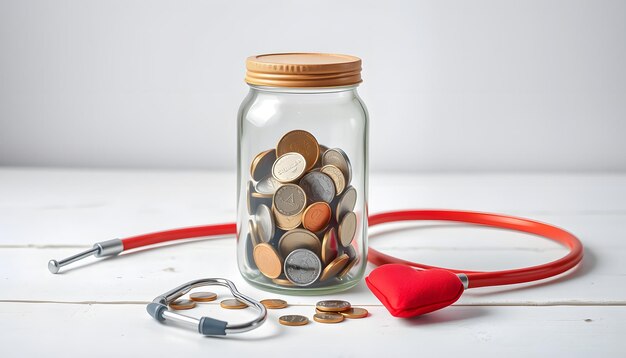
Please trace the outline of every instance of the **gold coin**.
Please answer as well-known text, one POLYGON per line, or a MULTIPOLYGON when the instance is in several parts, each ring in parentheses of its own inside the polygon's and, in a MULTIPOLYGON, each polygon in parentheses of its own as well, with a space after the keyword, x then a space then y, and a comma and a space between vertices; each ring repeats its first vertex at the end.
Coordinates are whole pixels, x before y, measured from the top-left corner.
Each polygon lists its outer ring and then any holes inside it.
POLYGON ((326 165, 320 169, 321 172, 329 176, 335 184, 336 194, 337 195, 341 194, 345 188, 346 183, 345 178, 341 170, 333 165, 326 165))
POLYGON ((359 261, 358 257, 354 257, 345 267, 340 273, 338 273, 336 277, 339 279, 341 279, 347 275, 350 271, 359 261))
POLYGON ((351 304, 349 302, 341 300, 323 300, 325 301, 320 301, 316 303, 316 309, 325 312, 340 312, 345 311, 351 308, 351 304))
POLYGON ((363 308, 353 307, 347 311, 343 311, 339 313, 346 318, 355 319, 363 318, 368 316, 369 312, 365 309, 363 308))
POLYGON ((311 170, 314 166, 318 159, 320 150, 319 145, 315 137, 310 133, 303 130, 294 130, 285 134, 279 141, 277 145, 276 152, 277 156, 281 156, 286 153, 293 152, 301 154, 305 159, 307 164, 306 167, 306 171, 311 170))
POLYGON ((286 231, 294 229, 301 225, 301 221, 302 215, 298 214, 293 216, 286 216, 282 215, 275 210, 273 210, 275 222, 275 225, 279 228, 286 231))
POLYGON ((294 250, 302 248, 307 249, 313 252, 317 255, 319 255, 321 248, 321 244, 316 235, 309 231, 304 229, 295 229, 287 231, 285 234, 283 234, 278 243, 278 247, 283 257, 287 257, 294 250))
POLYGON ((304 211, 302 215, 302 223, 305 228, 313 232, 318 232, 326 228, 331 218, 331 209, 329 204, 325 202, 315 202, 307 207, 304 211))
POLYGON ((350 183, 352 174, 350 161, 349 161, 348 157, 344 151, 338 148, 333 148, 325 151, 322 157, 322 166, 333 165, 341 170, 344 176, 346 183, 350 183))
POLYGON ((178 299, 174 301, 170 303, 169 302, 169 307, 175 310, 185 310, 194 308, 196 306, 195 302, 188 299, 178 299))
POLYGON ((212 292, 195 292, 190 294, 190 298, 192 301, 201 302, 208 302, 216 300, 217 296, 218 295, 212 292))
POLYGON ((347 254, 343 254, 336 258, 329 264, 325 267, 320 277, 320 282, 326 281, 330 278, 335 277, 341 270, 345 268, 349 260, 349 256, 347 254))
POLYGON ((243 309, 248 307, 248 305, 236 299, 227 299, 220 302, 220 306, 223 308, 228 309, 243 309))
POLYGON ((251 176, 255 181, 259 181, 271 174, 271 169, 276 159, 276 153, 275 149, 271 149, 262 152, 257 155, 253 160, 251 164, 250 172, 251 176))
POLYGON ((336 313, 332 313, 326 312, 324 313, 316 313, 313 317, 315 321, 322 323, 338 323, 344 320, 344 316, 340 314, 336 313))
POLYGON ((280 309, 284 308, 288 306, 288 304, 286 301, 279 299, 265 299, 260 301, 260 303, 264 305, 267 309, 280 309))
POLYGON ((291 326, 300 326, 308 324, 309 321, 307 317, 299 315, 287 315, 279 317, 279 323, 284 325, 291 326))
POLYGON ((253 254, 254 260, 261 273, 267 277, 273 279, 279 277, 282 272, 282 258, 278 254, 274 248, 268 243, 260 243, 254 247, 253 254))
POLYGON ((338 249, 337 251, 338 243, 335 228, 333 227, 326 231, 323 238, 322 242, 321 257, 323 264, 327 265, 333 260, 337 257, 338 249))
POLYGON ((295 286, 292 282, 287 279, 281 278, 277 278, 272 280, 275 284, 282 286, 290 287, 295 286))
POLYGON ((343 216, 338 229, 339 239, 343 247, 349 246, 353 239, 356 233, 357 225, 357 220, 355 212, 349 212, 343 216))

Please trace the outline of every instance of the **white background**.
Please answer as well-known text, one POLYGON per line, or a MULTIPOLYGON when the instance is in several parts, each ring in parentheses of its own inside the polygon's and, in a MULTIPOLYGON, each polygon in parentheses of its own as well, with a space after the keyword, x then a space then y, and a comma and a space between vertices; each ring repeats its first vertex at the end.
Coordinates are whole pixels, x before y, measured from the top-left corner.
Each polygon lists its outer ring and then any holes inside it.
POLYGON ((371 113, 371 169, 376 170, 443 171, 472 170, 536 170, 569 171, 626 170, 626 2, 622 1, 301 1, 5 1, 0 1, 0 165, 141 168, 192 168, 235 169, 236 152, 236 111, 248 88, 243 81, 245 58, 251 54, 292 51, 340 52, 360 56, 364 62, 364 82, 360 91, 371 113))

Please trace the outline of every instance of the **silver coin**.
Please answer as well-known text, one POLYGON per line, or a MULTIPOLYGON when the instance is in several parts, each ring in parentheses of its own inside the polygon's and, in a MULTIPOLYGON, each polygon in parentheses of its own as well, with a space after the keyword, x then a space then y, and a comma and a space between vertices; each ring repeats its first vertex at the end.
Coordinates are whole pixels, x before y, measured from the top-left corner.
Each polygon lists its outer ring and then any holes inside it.
POLYGON ((355 212, 350 212, 345 214, 340 223, 338 229, 339 239, 343 247, 348 247, 352 241, 356 233, 357 225, 357 220, 355 212))
POLYGON ((320 301, 316 303, 316 308, 321 311, 328 312, 338 312, 345 311, 351 308, 351 304, 349 302, 341 300, 323 300, 325 301, 320 301))
POLYGON ((256 225, 256 230, 258 239, 262 242, 269 242, 273 238, 275 231, 275 227, 274 218, 269 207, 261 203, 257 208, 255 213, 256 225))
POLYGON ((296 249, 289 254, 285 260, 284 265, 284 272, 287 279, 297 286, 308 286, 315 282, 319 277, 321 273, 321 262, 317 255, 311 251, 306 249, 296 249))
POLYGON ((338 148, 333 148, 325 151, 322 157, 322 166, 329 165, 333 165, 340 169, 344 175, 346 183, 350 183, 352 176, 352 171, 350 162, 346 153, 342 150, 338 148))
POLYGON ((252 181, 249 181, 247 187, 246 198, 248 213, 249 215, 253 215, 259 205, 263 203, 267 204, 271 204, 272 196, 271 194, 262 194, 257 192, 252 181))
POLYGON ((248 267, 252 268, 253 269, 257 269, 256 263, 254 262, 253 251, 255 244, 253 241, 251 233, 248 233, 246 237, 246 241, 245 245, 246 249, 246 260, 248 267))
POLYGON ((357 193, 354 187, 351 186, 347 188, 346 187, 345 191, 338 201, 336 206, 335 217, 338 223, 339 223, 345 214, 354 210, 356 204, 357 198, 357 193))
POLYGON ((255 246, 260 243, 258 238, 257 231, 257 226, 255 221, 251 219, 248 222, 248 230, 252 244, 255 246))
POLYGON ((282 155, 275 161, 272 167, 272 176, 278 181, 282 183, 289 183, 298 180, 304 173, 306 169, 306 160, 300 153, 290 152, 282 155))
POLYGON ((321 172, 309 172, 300 180, 299 184, 306 194, 309 203, 323 201, 330 204, 335 196, 336 193, 334 181, 327 175, 321 172))
POLYGON ((275 193, 273 197, 273 206, 278 213, 288 217, 291 217, 300 214, 304 209, 306 205, 306 195, 302 188, 294 184, 287 184, 281 186, 275 193))
POLYGON ((259 181, 256 185, 255 188, 258 193, 264 194, 273 195, 277 189, 281 186, 281 183, 276 180, 273 176, 268 176, 259 181))
POLYGON ((258 181, 262 179, 266 176, 271 175, 271 171, 273 164, 276 159, 276 149, 271 149, 262 152, 257 155, 253 160, 251 164, 251 175, 254 180, 258 181))
POLYGON ((319 255, 321 251, 321 242, 314 233, 304 229, 294 229, 286 232, 280 239, 278 243, 278 248, 283 257, 289 256, 287 255, 297 249, 307 249, 313 252, 317 255, 319 255))

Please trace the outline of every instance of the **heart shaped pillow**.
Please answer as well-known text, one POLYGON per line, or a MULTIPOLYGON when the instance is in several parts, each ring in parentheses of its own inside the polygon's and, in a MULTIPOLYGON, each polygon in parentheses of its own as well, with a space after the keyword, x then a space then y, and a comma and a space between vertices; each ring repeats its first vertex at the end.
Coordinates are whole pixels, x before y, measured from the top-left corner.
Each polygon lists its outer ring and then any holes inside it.
POLYGON ((389 311, 393 316, 406 318, 424 314, 446 307, 457 301, 464 290, 463 284, 457 275, 447 270, 435 269, 418 271, 406 265, 396 264, 387 264, 374 269, 366 279, 367 286, 389 311))

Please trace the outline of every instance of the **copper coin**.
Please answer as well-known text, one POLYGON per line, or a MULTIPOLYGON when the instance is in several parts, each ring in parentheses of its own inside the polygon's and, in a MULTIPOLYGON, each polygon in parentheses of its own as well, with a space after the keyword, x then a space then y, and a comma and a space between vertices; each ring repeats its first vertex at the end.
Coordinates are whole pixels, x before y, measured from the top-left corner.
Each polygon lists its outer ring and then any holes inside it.
POLYGON ((195 293, 191 293, 189 297, 192 301, 201 302, 208 302, 216 300, 217 296, 217 294, 212 292, 193 292, 195 293))
POLYGON ((291 326, 300 326, 308 324, 309 321, 307 317, 299 315, 287 315, 279 317, 279 323, 284 325, 291 326))
POLYGON ((321 250, 321 244, 316 235, 309 231, 304 229, 294 229, 286 232, 280 239, 278 243, 278 247, 280 252, 283 257, 287 257, 291 252, 301 248, 310 250, 317 255, 321 250))
POLYGON ((279 277, 282 272, 282 258, 278 254, 274 248, 268 243, 260 243, 254 247, 253 254, 254 260, 256 265, 261 273, 267 277, 273 279, 279 277))
POLYGON ((293 152, 282 154, 276 161, 275 161, 271 171, 274 178, 281 183, 289 183, 298 180, 306 171, 306 160, 301 154, 293 152))
POLYGON ((227 299, 220 302, 220 306, 223 308, 228 309, 243 309, 248 307, 248 305, 236 299, 227 299))
POLYGON ((353 186, 349 186, 351 187, 346 188, 344 193, 341 196, 338 201, 335 213, 337 222, 341 222, 341 220, 345 214, 354 210, 356 204, 357 198, 357 193, 353 186))
POLYGON ((315 321, 322 323, 338 323, 344 320, 344 316, 340 314, 336 313, 331 313, 325 312, 327 313, 316 313, 313 317, 315 321))
POLYGON ((265 299, 260 301, 260 303, 264 305, 267 309, 280 309, 284 308, 288 306, 288 304, 286 301, 279 299, 265 299))
POLYGON ((318 232, 326 228, 331 218, 331 209, 329 204, 325 202, 315 202, 307 207, 304 211, 302 215, 302 223, 305 228, 313 232, 318 232))
POLYGON ((279 141, 277 145, 276 152, 278 156, 291 152, 295 152, 301 154, 305 159, 307 164, 306 171, 308 171, 313 168, 319 157, 319 145, 315 137, 310 133, 303 130, 294 130, 285 134, 279 141))
POLYGON ((276 153, 275 149, 272 149, 261 152, 252 160, 250 171, 251 176, 255 181, 259 181, 264 178, 270 175, 272 167, 276 159, 276 153))
POLYGON ((196 306, 195 302, 188 299, 178 299, 174 301, 170 303, 169 302, 169 307, 175 310, 185 310, 194 308, 196 306))
POLYGON ((316 303, 316 309, 326 312, 340 312, 345 311, 351 308, 351 304, 349 302, 341 300, 323 300, 325 301, 320 301, 316 303))
POLYGON ((322 262, 327 265, 336 258, 338 251, 338 244, 336 232, 334 228, 330 228, 325 234, 322 241, 321 256, 322 262))
POLYGON ((341 170, 333 165, 326 165, 321 168, 320 171, 325 174, 329 176, 334 182, 336 191, 336 196, 342 193, 346 185, 345 178, 341 170))
POLYGON ((350 212, 345 214, 340 223, 338 229, 339 239, 343 247, 349 246, 353 239, 356 233, 357 225, 357 220, 355 212, 350 212))
POLYGON ((369 313, 366 309, 363 308, 353 307, 347 311, 343 311, 339 313, 345 317, 345 318, 356 319, 367 317, 369 313))
POLYGON ((350 162, 346 153, 342 150, 338 148, 327 149, 322 157, 322 166, 333 165, 341 170, 344 176, 346 183, 350 183, 351 179, 352 171, 350 162))
POLYGON ((326 267, 323 271, 320 277, 320 282, 326 281, 328 279, 336 276, 340 271, 344 269, 349 260, 348 255, 344 254, 336 258, 330 263, 326 267))
POLYGON ((325 151, 329 149, 327 146, 320 144, 319 145, 319 154, 318 159, 314 167, 315 167, 313 170, 321 168, 322 164, 322 157, 325 152, 325 151))
POLYGON ((273 197, 273 208, 280 214, 287 217, 291 217, 301 213, 306 206, 307 198, 304 190, 297 185, 293 184, 287 184, 281 186, 275 193, 273 197))

